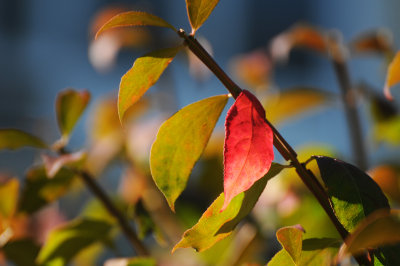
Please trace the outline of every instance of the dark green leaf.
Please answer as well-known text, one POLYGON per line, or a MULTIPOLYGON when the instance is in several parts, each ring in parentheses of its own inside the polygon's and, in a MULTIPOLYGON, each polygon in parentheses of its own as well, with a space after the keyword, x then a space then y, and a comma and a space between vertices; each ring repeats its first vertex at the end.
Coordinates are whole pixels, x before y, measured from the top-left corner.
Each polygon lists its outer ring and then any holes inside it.
POLYGON ((166 198, 171 209, 174 210, 174 202, 185 188, 188 179, 193 167, 201 155, 208 141, 222 111, 226 104, 228 99, 228 95, 221 95, 208 98, 189 105, 183 108, 170 118, 161 126, 151 150, 150 162, 152 175, 156 184, 166 198))
POLYGON ((20 130, 14 129, 0 129, 0 149, 16 149, 21 148, 27 146, 38 148, 47 148, 47 146, 43 141, 38 138, 20 130))
POLYGON ((318 156, 316 158, 321 174, 321 176, 327 188, 328 195, 331 201, 337 217, 346 230, 352 232, 359 222, 374 211, 383 208, 389 209, 390 208, 387 200, 379 186, 375 182, 375 181, 357 167, 333 158, 318 156))
POLYGON ((136 59, 131 69, 122 77, 119 90, 118 103, 119 118, 122 122, 125 113, 131 106, 139 100, 148 89, 156 83, 161 75, 177 53, 182 47, 178 46, 173 48, 164 49, 152 52, 136 59))
POLYGON ((8 242, 5 246, 2 247, 2 251, 3 251, 7 260, 12 261, 15 265, 20 266, 25 266, 29 265, 33 266, 36 265, 35 260, 39 252, 40 248, 32 239, 21 239, 17 240, 8 242))
POLYGON ((103 32, 110 29, 118 27, 137 26, 151 26, 166 27, 171 29, 176 32, 177 30, 170 24, 161 18, 151 14, 144 12, 132 11, 121 13, 112 18, 101 27, 96 34, 96 38, 103 32))
POLYGON ((284 167, 276 163, 272 163, 270 170, 264 177, 259 180, 247 191, 241 193, 234 197, 228 206, 224 211, 220 211, 224 201, 224 196, 223 192, 209 207, 203 214, 196 225, 185 232, 180 242, 175 245, 173 252, 178 248, 186 248, 191 247, 199 251, 203 251, 211 247, 219 241, 230 235, 239 222, 250 213, 264 189, 269 179, 277 175, 284 167))
POLYGON ((218 4, 219 0, 186 0, 187 10, 189 18, 190 23, 192 28, 192 34, 194 34, 199 27, 205 22, 217 4, 218 4))
POLYGON ((56 263, 58 265, 65 265, 77 254, 84 249, 95 243, 106 241, 113 226, 103 221, 86 219, 82 220, 76 220, 71 222, 66 225, 52 231, 49 236, 45 244, 40 251, 37 260, 38 264, 52 265, 52 263, 56 263))

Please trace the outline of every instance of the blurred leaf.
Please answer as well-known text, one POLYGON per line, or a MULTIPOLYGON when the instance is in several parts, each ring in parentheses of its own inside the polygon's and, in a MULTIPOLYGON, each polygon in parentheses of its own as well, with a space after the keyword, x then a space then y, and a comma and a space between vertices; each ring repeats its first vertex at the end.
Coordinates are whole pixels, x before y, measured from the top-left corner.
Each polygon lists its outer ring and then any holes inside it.
POLYGON ((21 148, 27 146, 38 148, 47 148, 47 146, 43 141, 38 138, 20 130, 14 129, 0 129, 0 149, 16 149, 21 148))
POLYGON ((265 120, 265 111, 261 104, 256 97, 247 90, 243 90, 237 98, 235 102, 228 111, 225 121, 224 165, 224 191, 225 199, 224 204, 221 210, 225 209, 233 198, 240 193, 249 189, 254 183, 265 175, 269 170, 274 157, 273 144, 273 134, 272 130, 265 120))
MULTIPOLYGON (((362 253, 364 249, 368 249, 375 248, 386 245, 392 245, 400 242, 400 211, 396 210, 389 211, 387 210, 381 210, 375 212, 362 221, 348 238, 341 248, 338 256, 340 261, 346 256, 351 254, 356 255, 362 253)), ((397 260, 397 266, 400 262, 400 257, 397 260)), ((397 247, 397 258, 399 249, 397 247)))
POLYGON ((371 113, 376 123, 378 123, 388 121, 394 118, 398 113, 397 107, 396 107, 394 103, 379 95, 372 95, 371 98, 371 113))
POLYGON ((197 223, 190 229, 185 232, 180 242, 176 244, 172 251, 173 252, 178 248, 186 248, 191 247, 200 252, 209 248, 219 241, 230 235, 238 223, 246 216, 250 213, 266 185, 269 179, 280 173, 284 166, 274 163, 272 163, 270 170, 264 177, 259 180, 247 191, 241 193, 234 198, 233 199, 225 210, 221 212, 221 208, 224 201, 224 193, 221 193, 220 195, 203 214, 197 223))
POLYGON ((390 197, 390 199, 400 202, 400 190, 399 177, 398 168, 397 170, 394 166, 388 165, 379 165, 368 171, 368 173, 380 187, 384 193, 390 197))
POLYGON ((157 16, 144 12, 132 11, 121 13, 112 18, 100 28, 96 34, 96 38, 103 32, 110 29, 118 27, 135 26, 151 26, 166 27, 171 29, 176 32, 177 30, 170 24, 161 18, 157 16))
POLYGON ((157 264, 156 260, 154 258, 146 257, 136 257, 132 258, 120 258, 110 259, 105 262, 104 266, 156 266, 157 264))
POLYGON ((155 238, 160 245, 165 245, 166 241, 164 236, 161 230, 155 222, 148 211, 146 209, 142 201, 139 201, 135 206, 135 210, 134 219, 137 223, 139 228, 138 233, 138 237, 143 240, 144 239, 150 234, 153 233, 155 238))
POLYGON ((388 67, 388 68, 386 76, 386 80, 384 88, 384 92, 385 96, 388 100, 393 100, 393 98, 390 91, 390 88, 400 82, 400 51, 398 51, 388 67))
POLYGON ((359 36, 355 40, 350 43, 351 50, 355 53, 386 53, 391 52, 393 44, 393 36, 388 30, 384 29, 378 29, 376 30, 370 31, 359 36))
POLYGON ((132 105, 136 103, 149 88, 156 83, 161 75, 169 64, 173 59, 182 46, 172 48, 164 49, 152 52, 136 59, 131 69, 122 77, 119 90, 118 104, 118 108, 120 121, 123 121, 125 113, 132 105))
POLYGON ((285 91, 278 94, 268 96, 266 100, 263 105, 264 105, 266 111, 266 115, 269 121, 274 124, 283 122, 288 119, 295 117, 303 113, 310 112, 317 109, 319 107, 325 107, 328 102, 332 99, 332 95, 328 93, 318 89, 297 87, 285 91))
POLYGON ((82 164, 86 157, 86 153, 84 151, 80 151, 78 152, 68 154, 64 154, 57 157, 53 157, 43 154, 42 157, 47 177, 49 178, 53 178, 63 166, 78 166, 82 164))
MULTIPOLYGON (((7 182, 0 185, 0 221, 3 222, 9 219, 13 216, 16 211, 17 204, 19 192, 19 181, 15 178, 8 180, 7 182)), ((1 228, 1 223, 0 225, 0 230, 1 228)))
POLYGON ((68 140, 70 134, 75 126, 76 123, 85 109, 90 99, 90 93, 85 90, 81 91, 77 91, 72 89, 66 89, 58 94, 56 101, 56 111, 58 123, 60 130, 62 134, 62 138, 58 144, 62 147, 65 145, 68 140))
POLYGON ((304 229, 300 228, 298 228, 302 226, 296 225, 298 226, 290 226, 282 228, 281 228, 276 232, 276 236, 279 242, 282 246, 287 252, 290 256, 295 264, 297 264, 300 258, 302 249, 302 239, 304 231, 304 229))
POLYGON ((329 196, 338 219, 345 229, 352 233, 359 222, 374 211, 382 208, 389 209, 390 207, 387 200, 379 186, 365 173, 354 166, 336 159, 320 156, 316 157, 316 159, 320 170, 321 176, 327 188, 328 197, 329 196))
POLYGON ((103 221, 86 219, 79 220, 75 220, 51 232, 45 244, 41 249, 37 259, 38 264, 52 265, 53 263, 59 265, 65 265, 77 254, 84 249, 97 242, 101 242, 106 241, 112 228, 110 224, 103 221))
POLYGON ((394 145, 399 145, 400 143, 400 116, 396 114, 396 116, 384 121, 375 124, 373 128, 373 136, 375 141, 379 143, 381 142, 385 142, 394 145))
POLYGON ((34 262, 39 252, 40 248, 36 242, 32 239, 21 239, 17 240, 8 242, 5 246, 2 247, 2 250, 6 256, 7 260, 11 261, 17 266, 25 266, 29 265, 33 266, 37 264, 34 262))
POLYGON ((213 10, 217 4, 218 4, 219 0, 186 0, 187 10, 189 18, 190 23, 192 28, 192 32, 193 36, 194 34, 199 27, 206 21, 213 10))
POLYGON ((228 100, 228 95, 221 95, 208 98, 189 105, 183 108, 170 118, 161 126, 151 150, 150 160, 152 176, 157 186, 166 198, 171 209, 174 210, 174 203, 186 186, 187 181, 194 165, 200 157, 205 148, 217 121, 228 100))
POLYGON ((44 167, 37 167, 29 170, 26 176, 26 178, 21 195, 21 199, 19 203, 19 210, 23 212, 32 213, 36 211, 44 206, 49 203, 52 202, 65 194, 68 190, 74 179, 75 174, 70 170, 65 168, 61 168, 55 176, 51 179, 47 177, 44 167))

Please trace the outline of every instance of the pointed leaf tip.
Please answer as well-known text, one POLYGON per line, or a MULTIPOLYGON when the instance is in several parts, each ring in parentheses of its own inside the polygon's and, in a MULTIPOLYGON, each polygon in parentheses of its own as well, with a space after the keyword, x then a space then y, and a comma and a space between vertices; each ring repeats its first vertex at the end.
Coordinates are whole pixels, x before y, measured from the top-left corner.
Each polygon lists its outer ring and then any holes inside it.
POLYGON ((192 29, 192 34, 194 34, 199 27, 206 21, 211 13, 214 9, 217 4, 218 4, 219 0, 186 0, 187 10, 189 19, 192 29))
POLYGON ((185 188, 188 179, 193 167, 203 152, 220 115, 226 104, 228 99, 228 95, 220 95, 212 97, 190 104, 179 111, 166 121, 161 126, 151 150, 150 161, 150 165, 152 176, 157 186, 165 196, 171 209, 174 211, 174 204, 176 200, 185 188))
POLYGON ((256 97, 244 89, 228 112, 226 119, 225 128, 226 131, 224 149, 224 188, 225 200, 221 212, 225 209, 233 198, 240 193, 250 188, 253 184, 267 173, 270 167, 274 157, 273 148, 273 133, 271 129, 265 121, 265 112, 261 104, 256 97))
POLYGON ((110 29, 119 27, 136 26, 153 26, 164 27, 169 28, 176 32, 177 30, 170 24, 163 19, 159 17, 146 12, 132 11, 124 12, 117 15, 113 17, 100 28, 96 34, 95 38, 96 38, 105 31, 110 29))

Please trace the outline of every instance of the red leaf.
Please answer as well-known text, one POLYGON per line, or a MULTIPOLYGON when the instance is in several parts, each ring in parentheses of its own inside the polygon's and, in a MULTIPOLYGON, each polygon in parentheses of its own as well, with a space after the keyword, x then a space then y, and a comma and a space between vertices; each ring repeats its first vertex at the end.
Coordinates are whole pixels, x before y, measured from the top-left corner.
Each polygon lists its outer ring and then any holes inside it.
POLYGON ((225 200, 221 211, 225 209, 233 198, 240 193, 250 188, 253 184, 267 173, 270 168, 274 156, 273 151, 273 133, 271 129, 265 121, 265 111, 256 97, 244 89, 229 111, 226 118, 225 127, 226 132, 224 148, 224 186, 225 200))

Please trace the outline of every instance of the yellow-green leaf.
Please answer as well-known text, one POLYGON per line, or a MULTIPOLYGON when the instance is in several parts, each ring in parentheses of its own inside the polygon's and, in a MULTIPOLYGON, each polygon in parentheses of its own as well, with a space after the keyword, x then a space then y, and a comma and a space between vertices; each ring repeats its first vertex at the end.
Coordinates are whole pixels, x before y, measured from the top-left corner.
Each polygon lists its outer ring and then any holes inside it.
POLYGON ((279 229, 276 234, 277 238, 277 239, 282 246, 288 253, 294 262, 297 264, 300 258, 302 249, 302 244, 303 230, 298 227, 300 226, 287 226, 289 227, 284 227, 279 229))
POLYGON ((232 200, 224 211, 220 211, 224 201, 224 193, 221 193, 219 197, 215 200, 203 214, 197 223, 190 229, 185 232, 180 242, 175 245, 173 252, 178 248, 193 248, 201 252, 211 247, 219 241, 230 235, 236 226, 246 215, 250 213, 264 189, 269 179, 270 179, 280 173, 284 166, 274 163, 272 163, 270 170, 264 177, 259 180, 248 190, 239 194, 232 200))
MULTIPOLYGON (((19 181, 14 178, 9 180, 5 183, 0 185, 0 221, 3 219, 7 219, 11 218, 14 214, 16 210, 19 191, 19 181)), ((1 229, 1 224, 0 227, 1 229)))
POLYGON ((136 11, 131 11, 127 12, 123 12, 113 17, 100 28, 96 34, 96 38, 103 32, 110 29, 118 27, 137 26, 153 26, 164 27, 169 28, 176 32, 177 30, 170 24, 163 19, 157 16, 153 15, 149 13, 136 11))
POLYGON ((20 130, 16 129, 0 129, 0 149, 16 149, 28 146, 38 148, 46 148, 47 146, 43 141, 38 138, 20 130))
POLYGON ((135 257, 133 258, 118 258, 110 259, 106 261, 105 265, 110 266, 122 266, 120 265, 129 266, 156 266, 157 264, 155 259, 150 257, 135 257))
POLYGON ((372 214, 362 221, 359 225, 349 237, 346 242, 341 248, 339 254, 339 259, 351 254, 355 255, 361 253, 364 249, 375 248, 385 245, 391 245, 400 242, 400 211, 396 210, 389 211, 387 210, 381 210, 372 214))
POLYGON ((63 226, 52 231, 49 236, 45 244, 40 251, 36 261, 41 265, 66 265, 77 254, 84 249, 95 243, 106 241, 113 226, 103 221, 97 220, 83 219, 73 221, 63 226))
POLYGON ((136 59, 131 69, 122 77, 119 90, 118 103, 119 117, 122 123, 125 112, 136 102, 137 102, 150 87, 156 83, 161 75, 169 64, 173 59, 182 46, 172 48, 164 49, 152 52, 136 59))
POLYGON ((208 141, 222 111, 226 104, 228 99, 228 95, 219 95, 202 100, 191 104, 183 108, 170 118, 161 126, 151 150, 150 161, 151 171, 154 181, 166 198, 171 209, 174 210, 174 203, 186 186, 187 181, 194 165, 200 157, 208 141))
POLYGON ((61 132, 64 138, 68 138, 69 135, 72 131, 76 123, 85 109, 90 99, 90 93, 85 90, 81 91, 77 91, 72 89, 67 89, 58 94, 56 101, 56 109, 58 124, 61 132))
POLYGON ((186 0, 187 10, 189 18, 190 23, 192 28, 192 34, 194 34, 199 27, 205 22, 217 4, 218 4, 219 0, 186 0))
POLYGON ((384 93, 387 99, 392 100, 393 98, 390 91, 390 88, 400 82, 400 51, 397 52, 397 53, 390 64, 387 71, 386 80, 384 88, 384 93))

